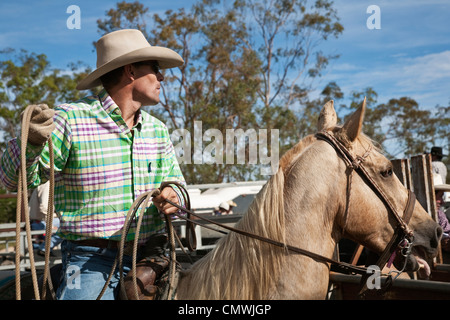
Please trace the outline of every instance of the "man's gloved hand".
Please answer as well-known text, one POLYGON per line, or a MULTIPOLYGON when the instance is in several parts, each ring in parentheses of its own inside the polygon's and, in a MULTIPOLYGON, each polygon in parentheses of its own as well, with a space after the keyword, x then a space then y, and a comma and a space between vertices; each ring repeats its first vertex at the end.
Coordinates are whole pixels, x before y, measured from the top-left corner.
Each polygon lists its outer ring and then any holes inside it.
POLYGON ((45 104, 40 104, 33 107, 30 123, 29 125, 28 140, 29 143, 35 146, 41 146, 45 145, 51 134, 55 128, 55 125, 53 121, 53 117, 56 112, 45 104))

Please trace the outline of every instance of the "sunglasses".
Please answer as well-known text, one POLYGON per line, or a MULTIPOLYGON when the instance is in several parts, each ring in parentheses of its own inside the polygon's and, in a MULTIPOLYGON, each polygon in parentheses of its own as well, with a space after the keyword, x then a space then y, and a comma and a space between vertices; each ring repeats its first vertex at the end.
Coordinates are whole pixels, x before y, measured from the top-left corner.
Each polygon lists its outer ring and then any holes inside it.
POLYGON ((160 69, 159 65, 157 61, 151 61, 153 62, 149 63, 150 66, 155 73, 156 74, 160 73, 161 70, 160 69))
POLYGON ((133 64, 136 66, 138 66, 147 65, 151 67, 152 71, 156 74, 160 73, 161 70, 157 61, 144 61, 142 62, 138 62, 133 64))

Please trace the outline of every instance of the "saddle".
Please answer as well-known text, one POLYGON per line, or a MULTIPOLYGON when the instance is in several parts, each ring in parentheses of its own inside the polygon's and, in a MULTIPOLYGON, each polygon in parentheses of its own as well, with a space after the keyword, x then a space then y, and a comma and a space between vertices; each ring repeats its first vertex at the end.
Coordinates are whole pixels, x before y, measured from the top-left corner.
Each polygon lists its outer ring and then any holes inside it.
MULTIPOLYGON (((141 255, 145 257, 136 264, 136 273, 137 287, 136 289, 133 283, 133 276, 131 270, 124 279, 124 288, 120 290, 120 300, 150 300, 165 299, 165 294, 167 294, 167 288, 169 285, 169 268, 170 260, 166 255, 168 244, 168 234, 156 234, 151 236, 142 249, 141 255)), ((177 263, 175 268, 178 273, 181 269, 181 265, 177 263)))

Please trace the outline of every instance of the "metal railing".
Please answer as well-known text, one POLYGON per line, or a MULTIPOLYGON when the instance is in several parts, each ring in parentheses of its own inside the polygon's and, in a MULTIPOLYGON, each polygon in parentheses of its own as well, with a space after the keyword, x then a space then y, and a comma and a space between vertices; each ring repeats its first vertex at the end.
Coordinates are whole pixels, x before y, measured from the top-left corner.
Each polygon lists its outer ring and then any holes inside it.
MULTIPOLYGON (((0 246, 5 248, 0 252, 0 256, 4 262, 5 259, 12 261, 14 263, 0 265, 0 271, 5 270, 15 270, 15 262, 14 258, 15 254, 16 238, 16 223, 6 223, 4 224, 0 224, 0 246)), ((20 243, 20 255, 21 259, 20 264, 20 271, 26 271, 30 266, 30 257, 27 239, 27 233, 25 230, 25 223, 21 222, 20 243)), ((44 267, 45 262, 43 256, 42 258, 34 254, 35 262, 35 267, 44 267)), ((34 241, 33 236, 45 234, 45 230, 32 230, 30 233, 32 237, 32 241, 34 241)), ((50 260, 50 266, 61 262, 61 259, 52 257, 50 260)))

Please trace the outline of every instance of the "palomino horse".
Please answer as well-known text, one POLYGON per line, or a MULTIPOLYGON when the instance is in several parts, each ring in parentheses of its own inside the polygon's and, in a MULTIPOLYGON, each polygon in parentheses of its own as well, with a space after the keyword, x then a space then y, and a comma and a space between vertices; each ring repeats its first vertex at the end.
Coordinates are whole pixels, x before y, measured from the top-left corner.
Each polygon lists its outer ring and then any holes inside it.
MULTIPOLYGON (((280 161, 280 168, 259 193, 245 215, 236 225, 237 229, 243 230, 331 258, 336 244, 344 235, 377 253, 383 252, 398 225, 383 202, 358 174, 354 174, 349 189, 348 167, 330 144, 309 135, 284 155, 280 161)), ((220 240, 214 249, 180 276, 177 291, 177 299, 322 299, 326 297, 329 280, 329 265, 300 254, 292 253, 285 249, 232 232, 220 240)), ((392 172, 392 165, 361 131, 365 108, 365 101, 342 127, 336 126, 337 119, 332 100, 323 107, 319 120, 318 130, 328 132, 341 142, 355 157, 365 155, 364 167, 398 212, 403 212, 408 203, 408 191, 392 172)), ((404 258, 408 270, 417 270, 419 264, 436 255, 442 230, 417 201, 408 227, 414 232, 412 254, 404 258)))

